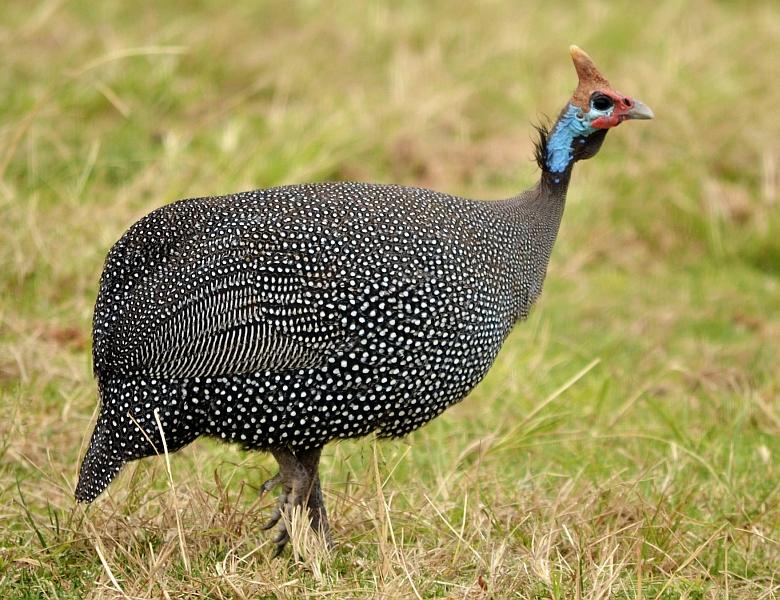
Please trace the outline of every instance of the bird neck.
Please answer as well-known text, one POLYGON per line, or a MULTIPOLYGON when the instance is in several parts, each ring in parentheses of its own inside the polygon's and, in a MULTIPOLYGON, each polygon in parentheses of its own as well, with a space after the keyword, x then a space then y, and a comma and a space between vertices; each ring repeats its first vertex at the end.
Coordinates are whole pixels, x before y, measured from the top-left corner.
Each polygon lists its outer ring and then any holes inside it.
POLYGON ((569 102, 564 109, 553 127, 544 144, 544 155, 539 157, 542 170, 555 175, 569 172, 576 159, 576 154, 581 150, 576 146, 585 146, 589 136, 596 131, 583 116, 582 110, 569 102))
POLYGON ((494 208, 505 219, 514 225, 517 236, 515 244, 517 255, 522 258, 516 262, 518 272, 514 278, 515 318, 524 318, 541 292, 552 250, 560 226, 574 162, 593 156, 597 152, 606 134, 606 130, 595 130, 586 123, 578 108, 569 103, 564 109, 550 132, 544 127, 539 128, 540 138, 536 145, 536 159, 542 172, 540 181, 535 187, 513 198, 495 203, 494 208))
POLYGON ((572 167, 571 165, 564 171, 559 173, 546 171, 543 171, 538 186, 539 193, 538 198, 542 203, 556 205, 558 204, 563 205, 565 201, 572 174, 572 167))

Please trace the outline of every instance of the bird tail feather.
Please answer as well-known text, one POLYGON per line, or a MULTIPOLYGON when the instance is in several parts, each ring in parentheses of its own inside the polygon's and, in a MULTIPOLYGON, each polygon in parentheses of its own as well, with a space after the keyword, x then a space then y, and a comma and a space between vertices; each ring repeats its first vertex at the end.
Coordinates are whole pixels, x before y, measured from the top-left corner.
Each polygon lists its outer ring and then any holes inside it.
POLYGON ((101 398, 101 411, 94 428, 88 448, 80 466, 78 482, 75 491, 76 501, 83 503, 91 503, 105 490, 121 469, 125 462, 117 450, 113 447, 109 438, 109 430, 105 423, 107 419, 105 407, 104 386, 99 383, 99 391, 101 398))

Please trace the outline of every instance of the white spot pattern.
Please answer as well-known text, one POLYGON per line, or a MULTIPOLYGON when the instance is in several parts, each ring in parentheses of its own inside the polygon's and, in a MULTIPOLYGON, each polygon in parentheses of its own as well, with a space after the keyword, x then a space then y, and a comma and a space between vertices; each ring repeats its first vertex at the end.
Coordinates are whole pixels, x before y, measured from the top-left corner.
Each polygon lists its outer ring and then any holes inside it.
POLYGON ((94 314, 93 357, 101 398, 101 412, 81 469, 76 494, 79 501, 91 501, 103 491, 125 462, 154 454, 162 446, 153 411, 158 410, 170 452, 205 434, 255 449, 285 446, 292 450, 318 447, 334 439, 362 436, 375 431, 380 436, 402 436, 422 425, 462 398, 484 377, 516 319, 525 317, 540 291, 563 208, 564 186, 542 201, 540 187, 508 201, 482 203, 421 189, 357 183, 311 184, 181 201, 158 209, 136 223, 113 247, 107 258, 94 314))

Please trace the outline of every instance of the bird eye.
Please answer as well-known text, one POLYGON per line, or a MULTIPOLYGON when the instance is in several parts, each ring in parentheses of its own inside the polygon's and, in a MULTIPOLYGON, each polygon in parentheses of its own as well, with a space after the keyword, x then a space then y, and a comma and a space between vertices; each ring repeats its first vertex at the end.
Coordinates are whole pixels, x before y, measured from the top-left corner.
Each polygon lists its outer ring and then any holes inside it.
POLYGON ((596 94, 591 100, 591 106, 595 109, 599 111, 605 111, 613 107, 613 101, 610 97, 603 94, 596 94))

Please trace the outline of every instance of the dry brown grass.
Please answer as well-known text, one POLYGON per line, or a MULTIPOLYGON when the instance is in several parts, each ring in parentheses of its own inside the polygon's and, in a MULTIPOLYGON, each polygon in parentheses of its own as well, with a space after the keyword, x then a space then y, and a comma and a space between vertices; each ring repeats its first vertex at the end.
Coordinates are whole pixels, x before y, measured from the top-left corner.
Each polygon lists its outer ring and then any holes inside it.
POLYGON ((776 3, 572 3, 312 3, 278 4, 181 2, 140 9, 131 4, 56 1, 4 3, 0 15, 0 444, 0 596, 16 598, 337 598, 772 599, 780 596, 780 378, 780 246, 777 46, 780 12, 776 3), (565 49, 574 41, 592 53, 618 88, 649 103, 659 116, 653 124, 620 127, 596 159, 578 168, 544 296, 533 317, 513 334, 488 378, 467 401, 404 441, 378 444, 369 440, 331 445, 324 454, 323 477, 336 545, 332 550, 298 526, 287 558, 271 560, 269 538, 257 529, 273 500, 256 492, 273 467, 271 459, 202 440, 169 458, 131 464, 102 499, 87 509, 73 503, 73 486, 96 406, 89 356, 89 322, 102 261, 112 242, 138 217, 172 199, 308 180, 352 178, 415 184, 473 196, 503 197, 533 183, 530 120, 556 113, 574 84, 565 49))

